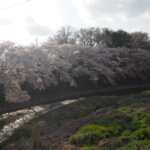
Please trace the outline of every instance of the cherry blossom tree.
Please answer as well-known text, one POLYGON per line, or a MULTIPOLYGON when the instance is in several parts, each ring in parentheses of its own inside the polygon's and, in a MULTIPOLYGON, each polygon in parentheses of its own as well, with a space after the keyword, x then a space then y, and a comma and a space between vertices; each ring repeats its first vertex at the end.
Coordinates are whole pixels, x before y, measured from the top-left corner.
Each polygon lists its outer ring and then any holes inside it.
POLYGON ((30 47, 10 45, 5 43, 6 44, 5 48, 2 43, 0 46, 0 84, 2 84, 4 88, 5 101, 15 103, 27 101, 31 100, 31 96, 28 89, 24 89, 23 85, 27 83, 31 89, 36 90, 42 91, 54 86, 59 89, 60 83, 66 83, 70 87, 80 88, 80 86, 85 86, 84 88, 86 89, 86 85, 81 85, 81 81, 84 79, 88 82, 92 84, 93 88, 104 87, 113 87, 124 84, 133 84, 136 82, 141 83, 145 83, 149 82, 150 76, 150 52, 143 50, 139 49, 117 48, 93 48, 84 46, 74 45, 56 45, 45 44, 41 46, 35 47, 30 47))

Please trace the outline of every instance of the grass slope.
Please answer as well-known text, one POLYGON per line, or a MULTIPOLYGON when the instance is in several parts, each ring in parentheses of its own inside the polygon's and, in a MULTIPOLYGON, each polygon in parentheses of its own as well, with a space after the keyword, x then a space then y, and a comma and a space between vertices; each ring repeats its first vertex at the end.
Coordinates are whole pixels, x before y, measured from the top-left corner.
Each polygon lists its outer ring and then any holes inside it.
POLYGON ((51 150, 55 149, 70 150, 119 150, 146 150, 150 149, 150 91, 141 93, 123 96, 98 96, 90 97, 78 102, 64 106, 56 110, 51 111, 44 115, 42 115, 36 118, 29 123, 16 130, 14 134, 6 141, 0 144, 0 149, 5 150, 13 149, 17 150, 21 149, 23 150, 32 149, 37 148, 35 149, 51 150))
POLYGON ((79 145, 81 148, 81 150, 149 150, 150 148, 150 98, 148 93, 143 93, 141 94, 124 97, 122 97, 122 100, 120 104, 114 109, 110 112, 105 114, 91 123, 82 127, 69 138, 69 142, 72 144, 79 145))

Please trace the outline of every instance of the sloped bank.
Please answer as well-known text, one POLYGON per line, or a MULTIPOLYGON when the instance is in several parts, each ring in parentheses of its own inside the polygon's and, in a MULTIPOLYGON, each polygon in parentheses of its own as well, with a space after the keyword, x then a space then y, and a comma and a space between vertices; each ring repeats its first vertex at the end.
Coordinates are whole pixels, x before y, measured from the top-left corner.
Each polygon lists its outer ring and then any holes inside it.
POLYGON ((34 92, 34 95, 32 92, 33 97, 32 97, 31 101, 22 103, 10 103, 10 104, 5 102, 0 105, 0 114, 2 114, 8 112, 14 111, 28 107, 34 106, 51 103, 65 100, 69 99, 73 99, 82 97, 86 97, 96 95, 118 95, 132 93, 146 90, 150 89, 150 84, 143 84, 139 85, 141 84, 137 85, 124 86, 112 87, 107 87, 99 89, 91 89, 93 88, 86 90, 88 89, 83 89, 69 90, 65 91, 64 89, 60 89, 63 90, 59 93, 52 95, 51 92, 43 91, 45 92, 34 92))
MULTIPOLYGON (((137 111, 140 117, 148 123, 149 123, 149 119, 144 119, 143 114, 144 110, 144 114, 148 115, 150 104, 149 97, 150 99, 150 91, 140 93, 136 94, 131 94, 124 96, 95 96, 86 98, 82 98, 82 100, 72 104, 67 105, 53 111, 51 111, 46 114, 40 116, 31 121, 30 123, 26 124, 16 131, 13 136, 9 138, 6 142, 0 145, 3 150, 18 149, 18 150, 37 149, 37 148, 45 150, 76 150, 80 149, 80 145, 69 145, 73 142, 70 141, 72 137, 71 135, 77 131, 81 127, 85 125, 93 123, 94 120, 101 119, 102 116, 107 116, 111 119, 104 118, 103 122, 104 121, 112 123, 114 122, 123 124, 126 127, 134 127, 132 128, 138 127, 139 123, 133 122, 132 126, 127 126, 126 123, 130 123, 127 117, 127 122, 122 122, 122 120, 126 119, 128 112, 133 114, 137 111), (120 116, 116 117, 110 112, 116 112, 114 113, 120 116), (68 143, 68 138, 71 143, 68 143), (122 110, 124 114, 122 116, 122 110)), ((124 140, 124 135, 121 139, 124 140)), ((87 149, 92 149, 92 146, 87 149)), ((118 129, 117 127, 112 129, 118 129)), ((108 143, 108 144, 109 140, 105 141, 108 143)), ((120 137, 118 140, 120 142, 120 137)), ((144 134, 139 134, 142 135, 144 134)))

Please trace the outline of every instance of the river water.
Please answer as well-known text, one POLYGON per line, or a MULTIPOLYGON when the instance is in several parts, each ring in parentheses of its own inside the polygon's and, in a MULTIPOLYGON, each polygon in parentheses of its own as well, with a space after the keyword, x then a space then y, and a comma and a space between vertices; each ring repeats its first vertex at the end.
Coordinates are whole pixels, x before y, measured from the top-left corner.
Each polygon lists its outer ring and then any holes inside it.
POLYGON ((13 134, 16 129, 20 127, 24 124, 28 122, 32 119, 38 116, 39 115, 43 114, 47 112, 58 108, 64 105, 66 105, 75 102, 80 99, 76 99, 72 100, 68 100, 57 103, 49 104, 45 105, 35 106, 30 108, 24 109, 17 111, 9 113, 6 113, 2 115, 0 115, 0 121, 7 120, 8 120, 8 123, 7 123, 1 128, 0 129, 0 143, 2 143, 4 141, 13 134), (9 122, 9 120, 10 120, 12 121, 9 122))

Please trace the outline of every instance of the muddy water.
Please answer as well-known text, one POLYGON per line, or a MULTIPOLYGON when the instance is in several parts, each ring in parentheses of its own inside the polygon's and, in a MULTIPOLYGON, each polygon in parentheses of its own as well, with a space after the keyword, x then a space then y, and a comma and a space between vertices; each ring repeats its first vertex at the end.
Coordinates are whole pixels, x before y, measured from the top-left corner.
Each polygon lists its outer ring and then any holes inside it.
POLYGON ((0 143, 1 143, 6 140, 7 140, 7 138, 13 134, 16 129, 20 127, 24 124, 28 122, 32 119, 38 116, 39 115, 43 114, 47 112, 58 108, 64 105, 66 105, 77 101, 77 99, 73 100, 68 100, 58 103, 49 104, 45 105, 35 106, 30 108, 17 111, 16 112, 6 113, 2 115, 0 115, 0 121, 7 120, 8 120, 9 123, 6 123, 0 130, 0 143), (9 122, 9 121, 10 117, 12 121, 9 122), (12 119, 13 118, 15 119, 12 119))

